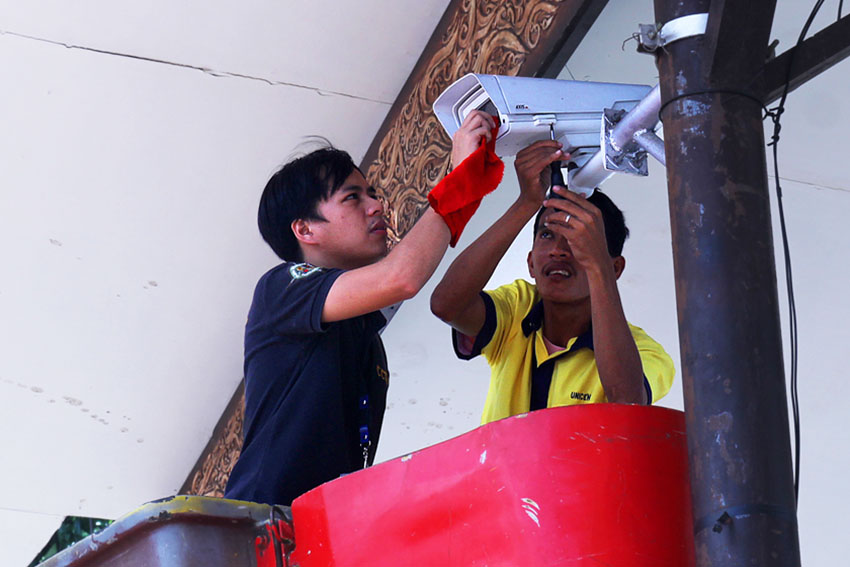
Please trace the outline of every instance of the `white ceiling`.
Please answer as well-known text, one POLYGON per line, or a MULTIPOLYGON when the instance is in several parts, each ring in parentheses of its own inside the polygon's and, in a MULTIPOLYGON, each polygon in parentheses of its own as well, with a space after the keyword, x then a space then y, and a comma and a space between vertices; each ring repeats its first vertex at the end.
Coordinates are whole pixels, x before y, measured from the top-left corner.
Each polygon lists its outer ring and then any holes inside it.
MULTIPOLYGON (((148 500, 173 493, 181 486, 241 377, 242 330, 254 282, 275 261, 254 228, 257 198, 264 182, 308 134, 322 134, 360 160, 449 1, 277 2, 61 2, 0 0, 0 65, 7 80, 0 92, 0 314, 0 445, 5 453, 0 485, 0 545, 7 565, 28 563, 66 514, 117 517, 148 500)), ((850 125, 846 103, 848 66, 846 61, 789 97, 780 147, 800 323, 804 453, 800 516, 804 561, 820 565, 848 548, 834 504, 850 497, 838 474, 849 466, 850 419, 841 405, 848 391, 842 351, 849 339, 846 255, 850 237, 841 225, 850 212, 850 184, 842 164, 842 135, 850 125)), ((385 459, 449 438, 476 426, 486 387, 486 367, 454 360, 446 328, 427 312, 428 289, 402 308, 385 336, 394 381, 379 457, 385 459)), ((652 163, 649 179, 615 178, 604 187, 624 208, 634 235, 625 248, 629 264, 620 285, 630 320, 652 332, 678 358, 670 237, 663 169, 652 163)), ((620 82, 656 83, 652 59, 619 47, 638 25, 653 20, 651 1, 612 0, 561 76, 620 82)), ((517 194, 509 166, 505 185, 485 201, 460 244, 468 244, 517 194)), ((779 2, 775 35, 785 50, 795 41, 809 8, 779 2)), ((494 284, 521 277, 530 236, 520 238, 493 278, 494 284)), ((676 385, 663 404, 681 409, 681 389, 676 385)), ((834 13, 834 8, 814 23, 820 29, 834 13)))

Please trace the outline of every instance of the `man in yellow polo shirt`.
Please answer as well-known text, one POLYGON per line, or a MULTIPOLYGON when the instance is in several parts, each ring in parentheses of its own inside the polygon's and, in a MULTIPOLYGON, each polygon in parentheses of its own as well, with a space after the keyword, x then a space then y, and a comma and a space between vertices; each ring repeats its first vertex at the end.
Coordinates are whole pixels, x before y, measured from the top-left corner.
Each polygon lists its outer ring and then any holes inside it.
POLYGON ((626 266, 621 252, 628 233, 621 210, 598 189, 588 199, 557 186, 551 189, 559 198, 546 198, 551 163, 568 158, 557 141, 538 141, 517 154, 515 163, 521 194, 504 215, 457 257, 431 296, 431 311, 452 326, 455 349, 460 358, 468 359, 483 353, 491 368, 491 381, 481 423, 547 407, 604 402, 650 404, 668 393, 675 373, 672 360, 662 347, 639 328, 626 322, 616 282, 626 266), (535 235, 527 263, 533 284, 520 280, 487 292, 482 290, 510 245, 535 212, 535 235))

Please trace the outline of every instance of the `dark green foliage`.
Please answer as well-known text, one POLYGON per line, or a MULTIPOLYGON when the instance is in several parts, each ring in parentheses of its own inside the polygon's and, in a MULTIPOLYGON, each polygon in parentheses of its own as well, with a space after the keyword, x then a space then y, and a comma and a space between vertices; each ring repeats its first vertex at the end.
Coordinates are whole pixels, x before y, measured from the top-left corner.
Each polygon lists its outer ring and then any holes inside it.
POLYGON ((112 523, 112 520, 73 516, 66 516, 61 525, 38 555, 33 560, 28 567, 33 567, 44 561, 68 547, 92 534, 100 531, 107 526, 112 523))

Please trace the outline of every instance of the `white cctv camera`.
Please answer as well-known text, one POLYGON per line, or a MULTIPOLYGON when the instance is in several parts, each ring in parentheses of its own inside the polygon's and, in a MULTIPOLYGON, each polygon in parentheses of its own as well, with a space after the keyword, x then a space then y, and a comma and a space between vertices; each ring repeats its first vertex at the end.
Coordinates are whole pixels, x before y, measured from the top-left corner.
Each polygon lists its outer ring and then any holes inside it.
POLYGON ((616 147, 620 137, 623 147, 637 127, 651 130, 657 122, 658 89, 643 85, 591 82, 475 74, 468 74, 450 85, 434 102, 434 112, 451 138, 472 110, 481 110, 499 118, 500 122, 494 151, 500 156, 512 156, 535 141, 550 138, 561 142, 570 159, 561 166, 569 170, 570 188, 588 194, 615 170, 646 175, 645 152, 638 146, 636 155, 628 148, 616 147), (618 131, 612 134, 613 125, 630 114, 634 117, 629 122, 629 131, 626 136, 618 131))
POLYGON ((496 153, 501 156, 513 155, 533 142, 552 136, 563 144, 564 150, 573 155, 570 161, 581 167, 600 147, 600 127, 604 109, 629 111, 651 90, 651 86, 473 74, 468 74, 450 85, 434 102, 434 112, 450 136, 454 134, 471 111, 481 110, 499 118, 500 123, 496 143, 496 153))

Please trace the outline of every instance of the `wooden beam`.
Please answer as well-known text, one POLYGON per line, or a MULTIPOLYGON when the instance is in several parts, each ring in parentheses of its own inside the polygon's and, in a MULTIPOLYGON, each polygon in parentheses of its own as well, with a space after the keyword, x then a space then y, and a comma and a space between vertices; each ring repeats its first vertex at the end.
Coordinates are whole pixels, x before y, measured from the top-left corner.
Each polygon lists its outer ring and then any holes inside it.
POLYGON ((725 77, 742 74, 753 76, 760 72, 768 55, 768 43, 777 0, 770 0, 765 2, 712 0, 708 12, 709 16, 705 36, 705 43, 703 63, 707 79, 716 84, 723 84, 725 77), (763 57, 741 57, 743 50, 750 50, 754 45, 763 47, 763 57), (747 69, 742 69, 741 65, 746 65, 747 69))
POLYGON ((568 7, 559 8, 553 27, 552 33, 548 41, 549 45, 537 50, 531 53, 526 65, 527 70, 536 69, 531 75, 546 78, 556 78, 561 72, 570 58, 607 4, 608 0, 574 2, 568 7))
POLYGON ((768 104, 780 98, 786 82, 789 78, 788 67, 791 63, 789 92, 793 90, 850 56, 850 15, 847 15, 803 42, 799 47, 792 47, 765 65, 763 74, 764 88, 764 103, 768 104))

